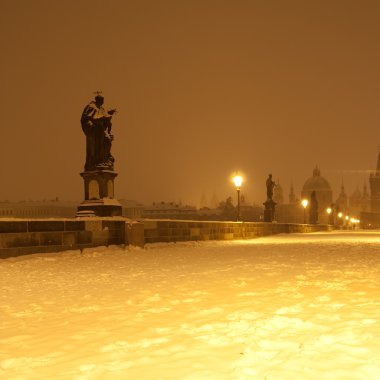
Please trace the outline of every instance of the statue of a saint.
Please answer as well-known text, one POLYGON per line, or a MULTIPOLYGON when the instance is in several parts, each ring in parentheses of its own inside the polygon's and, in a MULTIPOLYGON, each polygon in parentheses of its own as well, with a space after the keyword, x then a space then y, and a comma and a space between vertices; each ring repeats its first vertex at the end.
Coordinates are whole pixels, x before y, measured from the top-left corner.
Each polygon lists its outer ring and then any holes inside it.
POLYGON ((113 139, 111 132, 112 125, 111 120, 113 115, 116 111, 116 109, 107 110, 103 108, 104 98, 99 91, 93 100, 85 108, 82 114, 81 121, 82 129, 86 136, 86 156, 85 171, 90 171, 102 169, 113 170, 114 160, 113 156, 111 154, 111 147, 113 139))
POLYGON ((266 181, 267 195, 267 200, 272 200, 273 194, 273 190, 276 185, 274 181, 272 179, 272 174, 269 174, 269 175, 266 181))
POLYGON ((309 219, 309 223, 312 224, 317 224, 318 222, 318 203, 316 193, 316 191, 312 191, 310 197, 310 204, 309 219))

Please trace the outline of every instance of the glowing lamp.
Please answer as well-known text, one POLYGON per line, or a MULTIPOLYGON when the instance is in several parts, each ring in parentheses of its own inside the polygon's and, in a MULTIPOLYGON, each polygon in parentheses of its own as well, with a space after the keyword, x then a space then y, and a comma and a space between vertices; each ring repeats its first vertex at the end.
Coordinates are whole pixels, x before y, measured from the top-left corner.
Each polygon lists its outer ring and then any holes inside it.
POLYGON ((243 180, 242 176, 238 175, 236 175, 233 179, 234 185, 235 183, 236 188, 240 188, 242 184, 243 180))
POLYGON ((237 193, 237 198, 238 202, 237 207, 237 221, 240 221, 240 189, 243 181, 243 177, 241 175, 237 175, 233 177, 233 181, 236 187, 237 193))
POLYGON ((308 201, 307 199, 303 199, 301 202, 302 205, 304 209, 304 224, 306 224, 306 207, 307 207, 309 202, 308 201))

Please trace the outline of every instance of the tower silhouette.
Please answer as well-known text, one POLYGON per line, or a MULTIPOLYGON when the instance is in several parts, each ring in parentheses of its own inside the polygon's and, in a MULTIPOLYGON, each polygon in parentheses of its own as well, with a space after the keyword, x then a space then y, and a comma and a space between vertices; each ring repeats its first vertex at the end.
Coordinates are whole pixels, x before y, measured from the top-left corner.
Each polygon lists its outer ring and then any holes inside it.
POLYGON ((378 147, 378 155, 376 171, 370 173, 369 184, 370 182, 370 204, 371 212, 374 212, 379 213, 380 211, 380 147, 378 147))

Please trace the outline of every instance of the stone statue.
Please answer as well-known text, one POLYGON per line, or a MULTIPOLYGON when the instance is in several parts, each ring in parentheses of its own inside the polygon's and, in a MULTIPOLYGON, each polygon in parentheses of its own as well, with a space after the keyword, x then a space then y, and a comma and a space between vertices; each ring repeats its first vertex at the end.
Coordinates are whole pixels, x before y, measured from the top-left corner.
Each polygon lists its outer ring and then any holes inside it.
POLYGON ((111 132, 112 125, 111 120, 113 115, 116 111, 116 109, 107 110, 103 108, 104 98, 98 91, 95 100, 90 102, 85 108, 82 114, 81 121, 82 129, 86 136, 86 156, 85 171, 104 170, 113 170, 114 162, 114 158, 111 153, 111 147, 113 139, 111 132))
POLYGON ((316 195, 316 191, 312 191, 310 197, 310 204, 309 219, 309 223, 312 224, 317 224, 318 222, 318 203, 316 195))
POLYGON ((266 181, 267 195, 267 200, 272 200, 273 194, 273 190, 276 185, 274 181, 272 179, 272 174, 269 174, 269 175, 266 181))

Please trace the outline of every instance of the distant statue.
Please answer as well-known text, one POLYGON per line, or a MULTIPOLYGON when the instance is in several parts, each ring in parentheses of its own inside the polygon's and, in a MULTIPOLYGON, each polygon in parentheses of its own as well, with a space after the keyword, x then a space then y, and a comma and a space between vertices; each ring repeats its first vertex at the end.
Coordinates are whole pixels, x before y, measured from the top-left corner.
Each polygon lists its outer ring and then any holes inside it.
POLYGON ((267 195, 267 200, 272 200, 273 194, 273 190, 276 185, 274 181, 272 179, 272 174, 269 174, 269 175, 266 181, 267 195))
POLYGON ((317 224, 318 222, 318 203, 315 191, 312 191, 310 197, 310 209, 309 220, 310 224, 317 224))
POLYGON ((113 170, 114 162, 114 158, 111 153, 111 147, 113 139, 111 132, 112 125, 111 120, 113 115, 116 111, 116 109, 107 110, 103 108, 104 98, 98 91, 95 100, 90 102, 85 108, 82 114, 81 121, 82 129, 86 136, 86 156, 85 171, 91 171, 100 169, 113 170))

